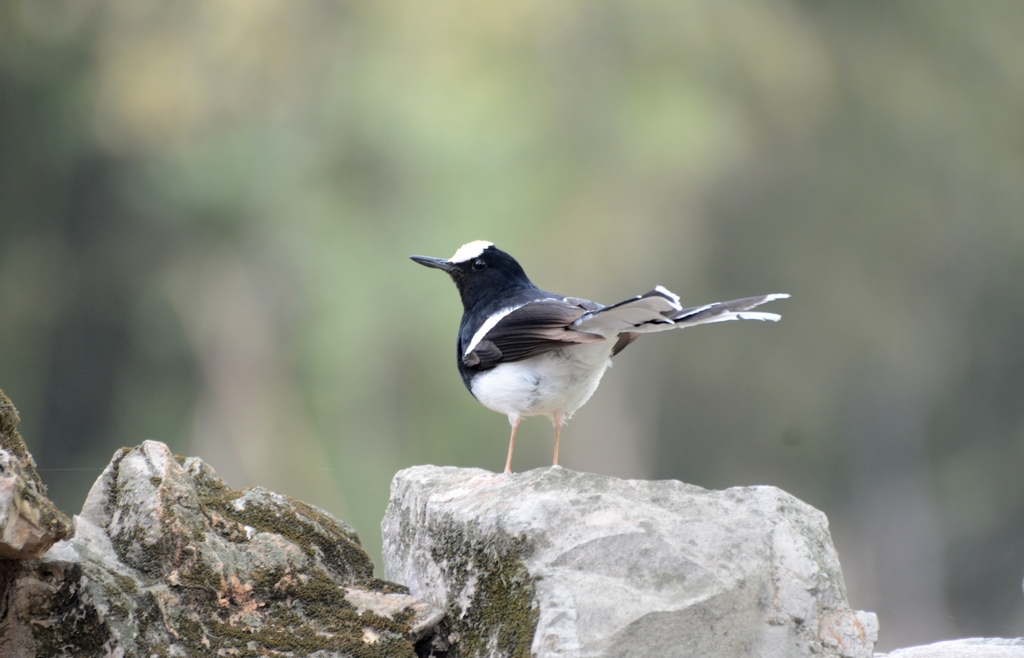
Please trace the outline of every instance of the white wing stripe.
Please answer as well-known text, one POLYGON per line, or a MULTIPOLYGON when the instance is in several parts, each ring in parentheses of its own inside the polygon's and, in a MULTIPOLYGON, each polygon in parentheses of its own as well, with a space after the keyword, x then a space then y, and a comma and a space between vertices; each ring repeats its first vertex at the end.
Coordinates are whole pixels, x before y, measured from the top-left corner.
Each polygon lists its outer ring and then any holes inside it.
POLYGON ((526 305, 520 304, 500 311, 490 316, 481 326, 474 335, 464 351, 463 355, 464 357, 472 352, 491 329, 506 316, 516 310, 526 305))

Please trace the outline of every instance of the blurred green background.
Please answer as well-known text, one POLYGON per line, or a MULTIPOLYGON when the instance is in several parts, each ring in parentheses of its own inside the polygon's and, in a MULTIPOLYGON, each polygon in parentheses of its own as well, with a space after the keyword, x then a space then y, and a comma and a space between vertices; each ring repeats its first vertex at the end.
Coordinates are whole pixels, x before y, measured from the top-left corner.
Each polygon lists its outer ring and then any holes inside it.
MULTIPOLYGON (((115 449, 153 438, 208 461, 234 487, 260 484, 315 504, 352 523, 377 559, 390 478, 399 468, 422 463, 502 468, 509 424, 471 399, 455 371, 454 342, 461 306, 448 278, 406 260, 411 253, 448 257, 467 240, 489 239, 516 256, 539 286, 610 303, 663 283, 692 304, 776 291, 794 295, 768 309, 784 314, 781 324, 733 323, 644 338, 624 352, 596 395, 565 430, 562 461, 567 467, 624 477, 675 478, 707 487, 766 484, 782 487, 828 513, 854 606, 881 615, 881 649, 960 636, 1024 635, 1024 38, 1024 4, 1016 2, 515 2, 154 2, 147 0, 8 0, 0 5, 0 386, 20 408, 24 435, 57 504, 73 514, 115 449)), ((530 419, 520 431, 515 470, 548 465, 553 431, 545 419, 530 419)))

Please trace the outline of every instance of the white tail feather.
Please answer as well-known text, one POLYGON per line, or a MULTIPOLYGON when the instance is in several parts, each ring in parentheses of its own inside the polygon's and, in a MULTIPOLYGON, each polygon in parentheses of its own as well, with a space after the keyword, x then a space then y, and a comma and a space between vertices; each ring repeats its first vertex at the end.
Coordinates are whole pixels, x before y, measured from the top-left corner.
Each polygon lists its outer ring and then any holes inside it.
POLYGON ((680 306, 678 296, 659 285, 649 293, 584 315, 574 323, 582 331, 601 333, 606 331, 640 333, 658 332, 687 326, 735 320, 779 321, 781 316, 775 313, 750 311, 755 307, 768 302, 789 297, 786 293, 775 293, 762 296, 709 304, 685 309, 680 306))
POLYGON ((616 332, 633 331, 639 326, 656 326, 665 325, 668 329, 675 322, 669 317, 682 310, 677 296, 659 285, 655 290, 632 299, 585 314, 574 323, 583 331, 606 330, 616 332))
POLYGON ((684 326, 688 325, 693 326, 700 324, 736 320, 752 320, 778 322, 782 317, 778 314, 767 312, 757 312, 743 311, 741 312, 729 312, 706 319, 688 323, 684 320, 678 324, 684 326))

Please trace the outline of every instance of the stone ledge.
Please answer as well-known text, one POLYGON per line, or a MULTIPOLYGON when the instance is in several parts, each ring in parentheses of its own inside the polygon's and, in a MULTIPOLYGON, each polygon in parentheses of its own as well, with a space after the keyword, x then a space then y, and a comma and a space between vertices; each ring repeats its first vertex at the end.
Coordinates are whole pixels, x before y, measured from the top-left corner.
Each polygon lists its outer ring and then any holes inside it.
POLYGON ((773 486, 710 491, 675 481, 635 481, 573 472, 558 467, 505 476, 474 469, 421 466, 403 470, 394 477, 391 499, 383 524, 385 577, 408 586, 413 595, 446 610, 451 634, 468 656, 733 656, 768 655, 871 658, 878 629, 876 615, 850 610, 840 567, 823 514, 773 486))
POLYGON ((1024 638, 968 638, 900 649, 889 653, 881 654, 876 654, 876 658, 1024 658, 1024 638))

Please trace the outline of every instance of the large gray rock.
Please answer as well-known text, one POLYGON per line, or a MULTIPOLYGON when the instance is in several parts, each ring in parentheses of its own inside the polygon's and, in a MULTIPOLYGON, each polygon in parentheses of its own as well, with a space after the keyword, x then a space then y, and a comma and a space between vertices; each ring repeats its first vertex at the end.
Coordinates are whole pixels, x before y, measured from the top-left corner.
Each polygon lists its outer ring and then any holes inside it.
POLYGON ((57 541, 71 535, 71 522, 46 496, 46 489, 36 471, 34 462, 17 430, 19 416, 12 402, 0 390, 0 558, 15 559, 38 558, 57 541))
POLYGON ((5 608, 0 627, 0 655, 9 658, 44 656, 195 656, 218 655, 273 656, 415 656, 413 643, 437 625, 444 612, 411 598, 404 588, 372 578, 372 565, 352 528, 314 507, 261 488, 230 490, 201 459, 174 457, 164 444, 148 441, 138 447, 120 450, 91 490, 70 540, 58 542, 39 560, 5 562, 0 570, 0 589, 5 608))
POLYGON ((421 466, 399 472, 393 480, 391 498, 383 523, 385 577, 408 586, 413 595, 447 610, 454 656, 557 656, 660 657, 835 656, 870 658, 877 635, 876 615, 849 610, 840 566, 822 513, 772 486, 709 491, 675 481, 631 481, 553 468, 506 476, 480 470, 421 466))
POLYGON ((1003 638, 971 638, 940 642, 932 644, 901 649, 885 654, 875 654, 879 658, 1024 658, 1024 639, 1020 638, 1007 639, 1003 638))

